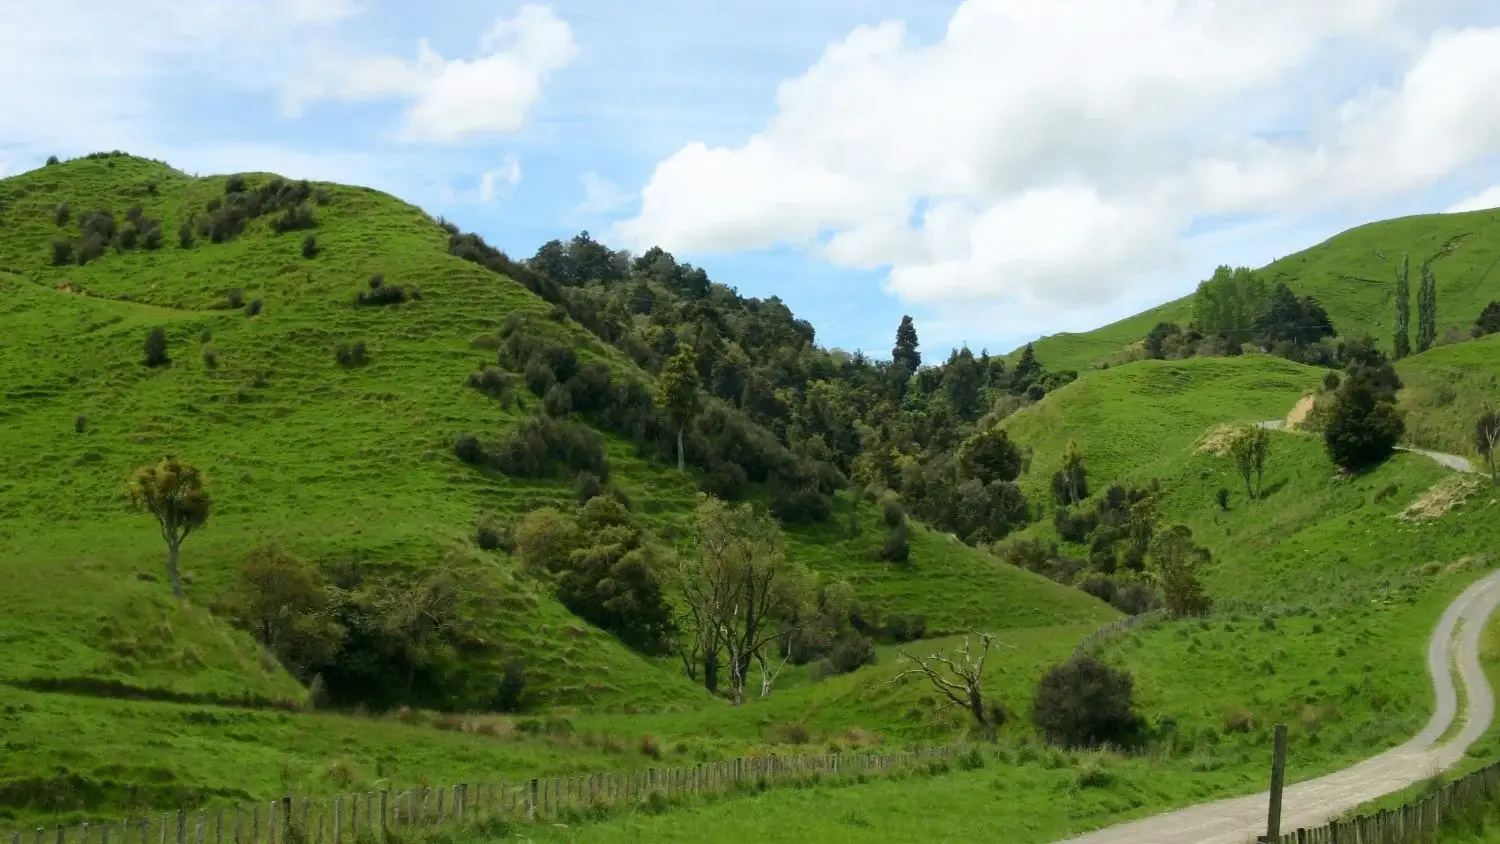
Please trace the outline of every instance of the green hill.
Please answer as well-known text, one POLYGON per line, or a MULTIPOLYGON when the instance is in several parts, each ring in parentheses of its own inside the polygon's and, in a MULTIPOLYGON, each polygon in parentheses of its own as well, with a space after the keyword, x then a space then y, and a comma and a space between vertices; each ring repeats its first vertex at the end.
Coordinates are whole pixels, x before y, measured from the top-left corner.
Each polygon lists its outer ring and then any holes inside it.
MULTIPOLYGON (((1467 331, 1485 304, 1500 297, 1500 211, 1494 209, 1464 213, 1422 215, 1377 222, 1350 229, 1310 248, 1279 259, 1258 270, 1271 283, 1285 282, 1297 295, 1313 295, 1325 308, 1340 332, 1367 332, 1388 349, 1394 317, 1393 296, 1396 274, 1403 255, 1411 256, 1414 291, 1421 264, 1430 259, 1438 290, 1437 322, 1439 338, 1451 329, 1467 331)), ((1039 339, 1033 345, 1037 357, 1050 367, 1083 371, 1142 338, 1160 321, 1186 323, 1191 315, 1191 295, 1088 332, 1058 334, 1039 339)))
POLYGON ((1474 423, 1482 413, 1500 409, 1500 335, 1490 335, 1476 340, 1436 347, 1398 362, 1396 368, 1404 384, 1399 405, 1406 413, 1406 441, 1415 446, 1478 458, 1473 443, 1474 423))

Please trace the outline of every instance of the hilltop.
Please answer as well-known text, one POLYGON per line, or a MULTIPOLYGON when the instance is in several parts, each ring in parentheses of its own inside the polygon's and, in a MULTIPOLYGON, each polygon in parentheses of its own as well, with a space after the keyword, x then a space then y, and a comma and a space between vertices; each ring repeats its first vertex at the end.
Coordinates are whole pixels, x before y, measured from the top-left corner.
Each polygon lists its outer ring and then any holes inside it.
MULTIPOLYGON (((1409 256, 1414 275, 1429 260, 1437 283, 1439 337, 1453 330, 1466 332, 1487 302, 1495 300, 1500 287, 1500 210, 1493 209, 1463 213, 1418 215, 1366 224, 1340 233, 1319 244, 1272 262, 1256 271, 1270 283, 1286 283, 1297 295, 1311 295, 1324 305, 1336 328, 1358 328, 1388 348, 1394 319, 1393 294, 1397 272, 1403 256, 1409 256)), ((1039 339, 1033 345, 1038 359, 1055 368, 1085 370, 1143 339, 1157 322, 1188 323, 1192 309, 1192 294, 1088 332, 1058 334, 1039 339)))

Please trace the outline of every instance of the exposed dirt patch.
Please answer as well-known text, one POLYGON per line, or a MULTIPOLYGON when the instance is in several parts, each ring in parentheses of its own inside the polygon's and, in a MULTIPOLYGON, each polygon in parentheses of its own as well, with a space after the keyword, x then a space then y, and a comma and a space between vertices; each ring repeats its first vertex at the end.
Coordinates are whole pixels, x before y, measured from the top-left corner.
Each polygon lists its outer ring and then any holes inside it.
POLYGON ((1285 419, 1285 427, 1289 430, 1298 429, 1315 407, 1317 397, 1311 393, 1302 397, 1288 414, 1285 419))
POLYGON ((1452 510, 1485 485, 1480 479, 1455 474, 1447 477, 1435 484, 1396 516, 1404 521, 1421 521, 1437 518, 1452 510))
POLYGON ((1228 453, 1230 444, 1240 426, 1229 424, 1219 424, 1211 427, 1199 441, 1195 449, 1195 453, 1208 453, 1217 456, 1222 456, 1228 453))

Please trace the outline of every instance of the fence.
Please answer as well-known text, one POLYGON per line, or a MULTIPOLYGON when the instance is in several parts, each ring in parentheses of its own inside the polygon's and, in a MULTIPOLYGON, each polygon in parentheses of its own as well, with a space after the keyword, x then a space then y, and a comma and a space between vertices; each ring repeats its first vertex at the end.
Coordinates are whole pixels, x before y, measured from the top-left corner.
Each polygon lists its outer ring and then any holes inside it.
POLYGON ((100 823, 41 827, 8 835, 10 844, 332 844, 390 840, 407 831, 495 818, 548 821, 578 810, 591 811, 653 798, 671 800, 687 796, 729 794, 734 790, 814 777, 875 775, 912 769, 930 761, 958 756, 970 745, 958 744, 886 754, 819 754, 751 757, 673 768, 453 785, 446 787, 357 793, 315 798, 290 796, 249 805, 180 811, 100 823))
POLYGON ((1335 821, 1318 828, 1302 828, 1282 834, 1278 840, 1279 844, 1399 844, 1432 840, 1445 824, 1456 820, 1477 809, 1493 802, 1500 787, 1500 763, 1494 763, 1451 783, 1423 798, 1409 802, 1397 808, 1335 821))
POLYGON ((1156 622, 1166 616, 1165 611, 1157 609, 1137 615, 1125 617, 1102 626, 1086 636, 1076 645, 1071 659, 1077 659, 1088 654, 1102 642, 1116 635, 1156 622))

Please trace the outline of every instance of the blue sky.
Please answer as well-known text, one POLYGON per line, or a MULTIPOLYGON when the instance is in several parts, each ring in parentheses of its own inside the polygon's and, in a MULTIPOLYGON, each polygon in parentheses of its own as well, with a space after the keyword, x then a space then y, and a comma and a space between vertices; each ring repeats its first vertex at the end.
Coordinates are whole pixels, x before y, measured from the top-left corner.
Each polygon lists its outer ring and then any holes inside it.
POLYGON ((584 228, 615 247, 664 246, 749 295, 779 295, 816 326, 824 343, 885 354, 902 313, 912 313, 930 353, 961 342, 999 352, 1040 334, 1087 329, 1188 291, 1218 263, 1259 265, 1370 219, 1500 204, 1500 118, 1490 104, 1500 85, 1500 5, 1466 0, 1076 0, 1064 5, 1005 0, 734 0, 559 1, 550 3, 360 0, 205 0, 192 4, 134 0, 102 6, 68 0, 10 0, 0 53, 0 173, 21 172, 46 158, 116 148, 161 158, 192 173, 257 170, 376 186, 477 231, 518 257, 584 228))

